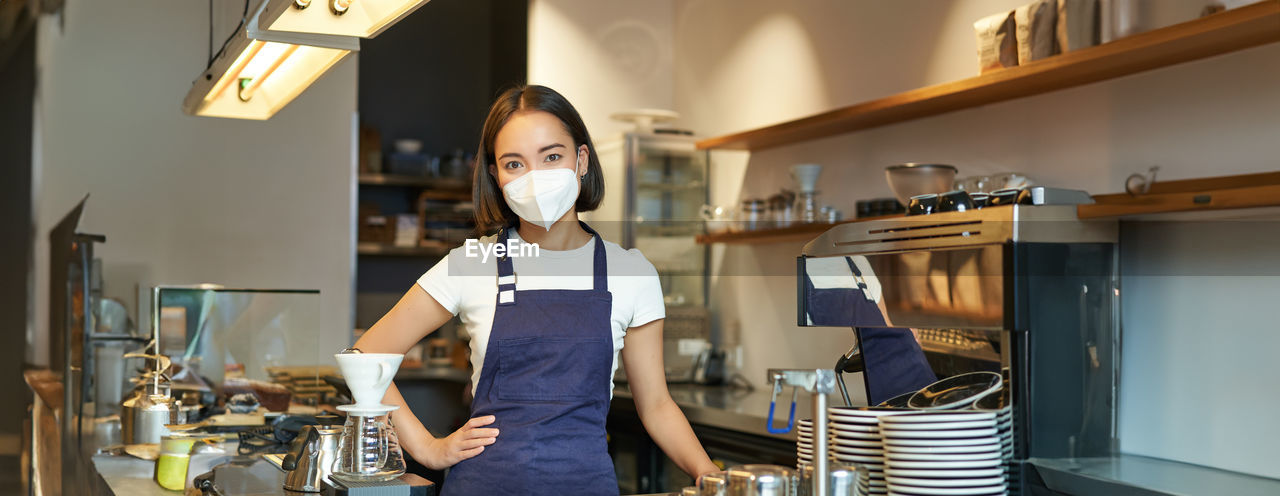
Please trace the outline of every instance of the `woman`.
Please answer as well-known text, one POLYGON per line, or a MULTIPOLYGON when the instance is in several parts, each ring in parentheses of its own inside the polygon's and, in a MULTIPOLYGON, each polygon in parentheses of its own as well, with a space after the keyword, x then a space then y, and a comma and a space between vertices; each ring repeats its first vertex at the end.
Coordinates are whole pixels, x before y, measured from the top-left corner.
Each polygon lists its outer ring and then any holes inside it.
MULTIPOLYGON (((697 441, 687 421, 667 392, 662 355, 662 324, 665 313, 655 268, 639 253, 602 240, 577 214, 597 208, 605 193, 601 168, 594 146, 578 113, 559 93, 539 85, 506 90, 492 106, 482 132, 473 183, 477 222, 485 231, 501 227, 499 233, 455 249, 429 271, 355 345, 363 351, 402 353, 457 314, 471 336, 473 375, 472 419, 449 436, 435 438, 406 407, 391 414, 403 448, 423 465, 436 470, 452 467, 441 489, 448 495, 495 494, 618 494, 618 487, 606 443, 605 424, 619 352, 624 358, 627 376, 641 421, 652 438, 680 468, 693 477, 717 470, 697 441), (536 242, 537 251, 519 248, 536 242)), ((387 393, 388 404, 406 406, 394 385, 387 393)))

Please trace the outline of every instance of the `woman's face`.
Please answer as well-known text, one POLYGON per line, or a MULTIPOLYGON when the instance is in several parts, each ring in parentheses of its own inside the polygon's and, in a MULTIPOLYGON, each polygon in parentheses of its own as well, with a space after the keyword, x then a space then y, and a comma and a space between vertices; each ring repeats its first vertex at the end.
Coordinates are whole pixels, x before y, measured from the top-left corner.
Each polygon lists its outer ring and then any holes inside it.
POLYGON ((575 149, 573 140, 557 117, 547 112, 536 110, 516 112, 499 131, 494 141, 495 164, 490 165, 489 172, 496 178, 499 188, 531 170, 566 168, 575 170, 579 177, 587 172, 588 149, 585 144, 575 149))

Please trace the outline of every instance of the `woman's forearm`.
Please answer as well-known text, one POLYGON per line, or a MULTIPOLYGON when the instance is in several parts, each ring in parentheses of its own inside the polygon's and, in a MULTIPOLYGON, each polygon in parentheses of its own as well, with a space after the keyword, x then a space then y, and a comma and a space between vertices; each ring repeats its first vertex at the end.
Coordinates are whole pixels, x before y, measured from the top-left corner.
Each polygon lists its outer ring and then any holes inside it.
MULTIPOLYGON (((487 426, 495 422, 492 416, 470 419, 462 428, 439 438, 434 437, 410 410, 396 386, 391 384, 384 396, 382 403, 401 407, 389 414, 401 446, 411 457, 431 469, 442 470, 462 460, 473 457, 497 439, 498 430, 487 426)), ((354 346, 365 353, 404 353, 426 336, 449 320, 453 315, 416 283, 394 307, 358 339, 354 346)))
POLYGON ((410 456, 417 460, 422 461, 426 459, 426 447, 435 438, 410 409, 395 385, 391 384, 383 400, 383 404, 401 407, 397 410, 391 412, 390 416, 400 444, 410 456))
POLYGON ((687 419, 677 405, 669 397, 664 401, 660 401, 649 407, 638 412, 643 425, 650 436, 667 455, 685 472, 696 479, 699 475, 720 470, 710 459, 696 437, 687 419))
MULTIPOLYGON (((448 319, 451 315, 417 286, 411 288, 396 306, 359 338, 352 346, 368 353, 390 353, 403 354, 426 335, 433 331, 434 327, 422 327, 422 322, 438 327, 437 323, 448 319)), ((435 438, 423 425, 410 409, 393 382, 382 399, 384 405, 401 407, 389 414, 402 448, 413 458, 425 463, 427 447, 435 438)))

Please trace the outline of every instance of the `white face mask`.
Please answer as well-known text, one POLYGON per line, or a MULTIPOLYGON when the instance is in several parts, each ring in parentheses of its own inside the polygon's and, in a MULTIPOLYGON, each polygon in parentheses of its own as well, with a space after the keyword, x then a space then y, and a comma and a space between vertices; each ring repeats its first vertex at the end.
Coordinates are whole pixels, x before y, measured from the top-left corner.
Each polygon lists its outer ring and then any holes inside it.
POLYGON ((579 195, 579 184, 576 170, 564 168, 533 170, 513 180, 503 187, 503 194, 510 209, 522 219, 540 226, 549 231, 550 227, 573 207, 579 195))

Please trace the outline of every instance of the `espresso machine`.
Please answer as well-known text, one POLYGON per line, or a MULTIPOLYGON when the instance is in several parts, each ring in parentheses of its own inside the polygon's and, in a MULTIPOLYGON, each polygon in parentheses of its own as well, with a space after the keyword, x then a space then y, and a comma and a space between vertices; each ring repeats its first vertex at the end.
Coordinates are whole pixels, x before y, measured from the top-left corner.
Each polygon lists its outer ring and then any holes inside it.
POLYGON ((1035 470, 1035 460, 1110 456, 1116 452, 1116 408, 1119 368, 1117 223, 1077 219, 1075 204, 1091 201, 1086 193, 1040 188, 1039 194, 1026 195, 1026 203, 836 225, 807 244, 798 260, 798 323, 802 326, 850 327, 859 338, 854 350, 839 358, 838 371, 860 370, 870 406, 880 404, 915 390, 929 376, 944 377, 980 370, 1002 373, 1013 410, 1014 454, 1009 493, 1034 494, 1043 484, 1035 470), (925 360, 902 359, 895 335, 917 344, 925 360), (917 362, 924 373, 908 369, 917 362))

